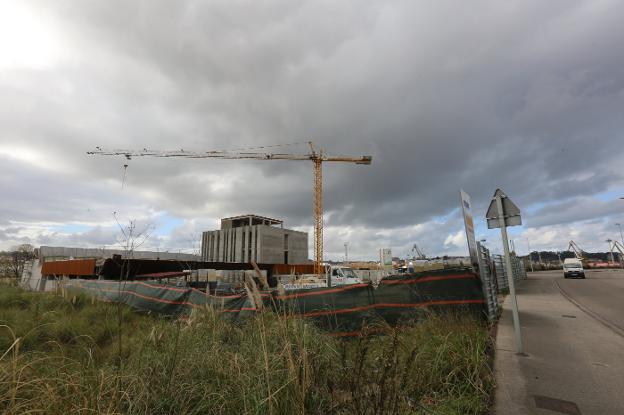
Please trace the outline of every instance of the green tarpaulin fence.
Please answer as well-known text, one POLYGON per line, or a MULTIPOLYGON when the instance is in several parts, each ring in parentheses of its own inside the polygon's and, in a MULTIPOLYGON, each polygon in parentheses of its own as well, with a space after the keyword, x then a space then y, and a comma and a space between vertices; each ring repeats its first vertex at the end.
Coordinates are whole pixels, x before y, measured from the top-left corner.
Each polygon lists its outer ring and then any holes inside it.
MULTIPOLYGON (((276 292, 261 293, 264 308, 284 315, 301 317, 314 320, 319 326, 340 336, 358 335, 365 325, 387 325, 394 326, 422 317, 424 311, 445 311, 456 310, 461 313, 483 315, 485 302, 478 275, 467 269, 449 269, 386 277, 376 288, 369 284, 359 284, 337 287, 295 291, 288 291, 282 295, 276 292)), ((225 296, 213 296, 194 289, 170 286, 151 282, 88 280, 71 280, 64 285, 68 291, 79 292, 94 296, 101 300, 124 303, 138 310, 147 311, 173 316, 188 314, 194 309, 210 306, 221 312, 223 317, 230 320, 236 319, 258 312, 251 300, 244 294, 225 296)))

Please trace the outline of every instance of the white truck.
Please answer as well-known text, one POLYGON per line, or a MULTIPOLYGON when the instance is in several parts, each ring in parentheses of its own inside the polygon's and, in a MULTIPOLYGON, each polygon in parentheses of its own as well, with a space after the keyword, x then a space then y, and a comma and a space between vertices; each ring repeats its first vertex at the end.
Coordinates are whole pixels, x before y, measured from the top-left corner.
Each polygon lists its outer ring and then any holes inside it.
POLYGON ((340 265, 324 264, 325 275, 321 277, 314 275, 300 275, 294 281, 289 277, 281 278, 282 284, 285 290, 294 290, 320 288, 358 284, 363 282, 361 278, 349 267, 340 265))
POLYGON ((332 286, 350 285, 355 284, 359 284, 363 282, 361 278, 351 268, 346 266, 332 265, 326 265, 326 274, 332 286))

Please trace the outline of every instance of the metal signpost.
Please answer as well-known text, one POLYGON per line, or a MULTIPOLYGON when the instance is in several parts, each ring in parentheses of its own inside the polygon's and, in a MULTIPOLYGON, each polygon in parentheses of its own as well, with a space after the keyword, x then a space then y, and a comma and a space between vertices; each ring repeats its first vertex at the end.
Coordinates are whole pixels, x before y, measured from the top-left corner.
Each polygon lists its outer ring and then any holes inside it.
POLYGON ((523 349, 517 302, 509 248, 509 242, 506 229, 507 226, 516 226, 522 224, 521 220, 520 211, 516 205, 507 197, 501 189, 497 189, 487 211, 486 216, 488 229, 501 228, 501 233, 510 295, 512 303, 513 318, 515 334, 516 350, 517 354, 523 354, 523 349))

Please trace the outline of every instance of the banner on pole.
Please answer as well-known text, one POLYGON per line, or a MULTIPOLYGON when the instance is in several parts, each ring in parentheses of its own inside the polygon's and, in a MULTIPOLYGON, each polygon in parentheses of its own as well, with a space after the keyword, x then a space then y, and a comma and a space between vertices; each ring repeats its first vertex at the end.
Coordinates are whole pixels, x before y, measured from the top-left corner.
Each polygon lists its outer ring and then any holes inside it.
POLYGON ((464 191, 460 189, 462 211, 464 220, 466 233, 469 252, 472 264, 478 264, 478 256, 477 245, 475 236, 474 227, 473 217, 471 211, 471 205, 470 196, 464 191))

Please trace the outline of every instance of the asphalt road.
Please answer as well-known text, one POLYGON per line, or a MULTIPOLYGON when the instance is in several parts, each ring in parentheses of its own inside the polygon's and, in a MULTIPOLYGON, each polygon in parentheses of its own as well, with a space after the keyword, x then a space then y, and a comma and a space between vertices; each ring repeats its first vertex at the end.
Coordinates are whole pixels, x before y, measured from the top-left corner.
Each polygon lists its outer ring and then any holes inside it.
POLYGON ((588 271, 586 279, 564 280, 562 271, 529 273, 529 278, 517 284, 517 294, 525 355, 515 354, 513 323, 509 295, 504 301, 496 342, 495 370, 497 385, 494 413, 498 415, 554 414, 559 413, 578 415, 624 414, 624 329, 624 271, 588 271))
MULTIPOLYGON (((624 270, 600 270, 598 271, 586 270, 586 279, 557 279, 556 282, 559 288, 566 297, 590 315, 624 335, 624 270)), ((551 274, 554 276, 561 275, 561 272, 543 272, 544 276, 551 274)))

